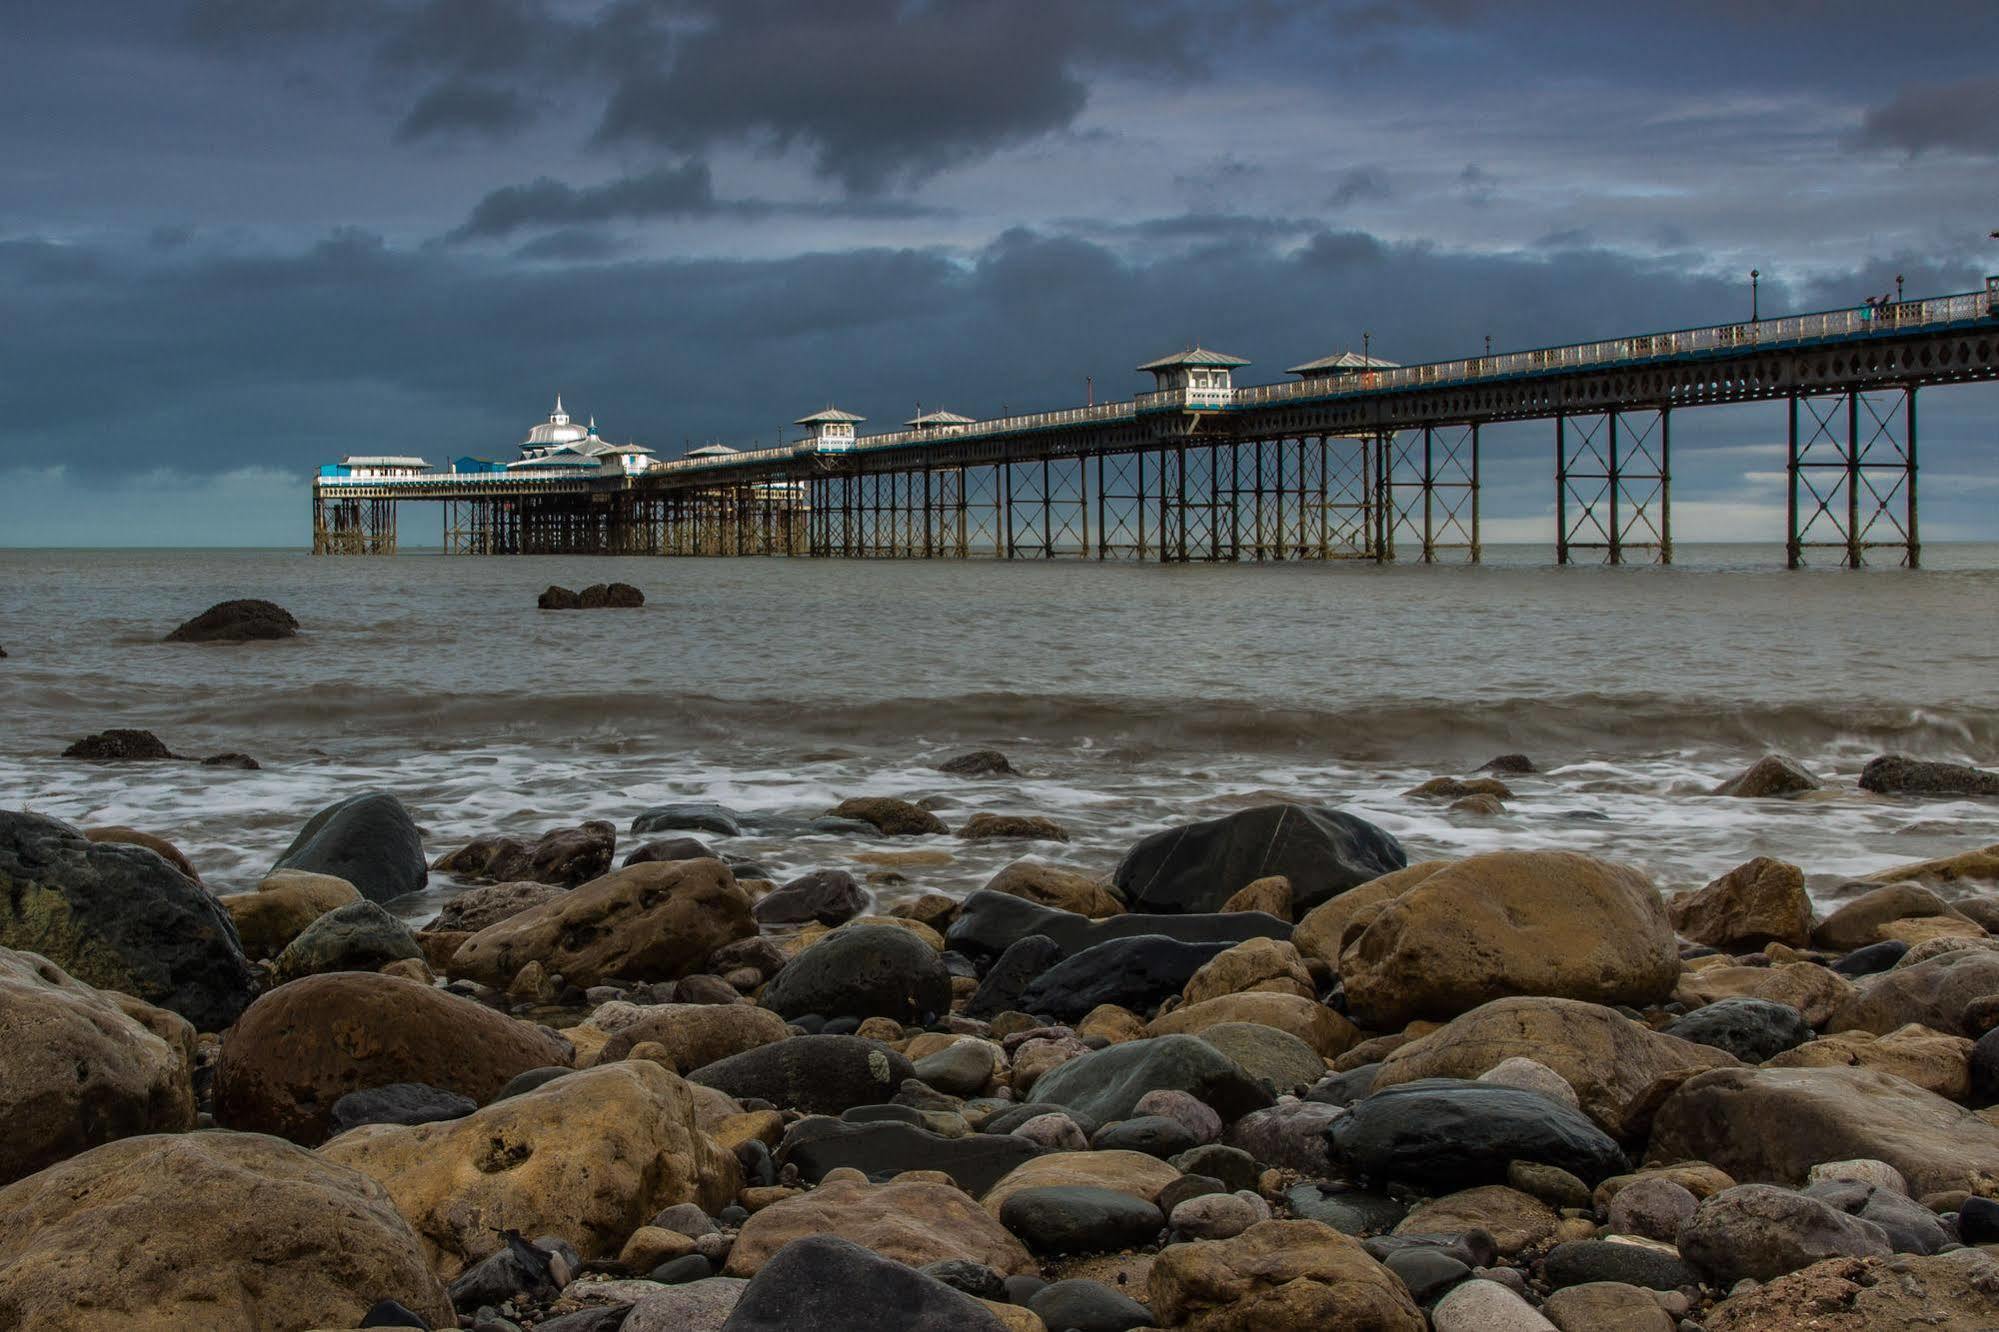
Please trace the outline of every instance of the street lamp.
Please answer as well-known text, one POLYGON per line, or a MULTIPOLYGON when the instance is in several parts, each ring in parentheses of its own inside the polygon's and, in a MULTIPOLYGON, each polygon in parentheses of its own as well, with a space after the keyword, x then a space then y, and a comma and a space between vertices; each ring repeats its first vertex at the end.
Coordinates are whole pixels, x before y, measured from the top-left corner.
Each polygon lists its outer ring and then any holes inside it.
POLYGON ((1491 346, 1492 340, 1491 336, 1488 332, 1484 337, 1485 354, 1488 359, 1491 355, 1491 346))
POLYGON ((1903 295, 1904 275, 1898 273, 1895 278, 1896 290, 1896 300, 1899 305, 1903 300, 1903 295))
POLYGON ((1759 296, 1760 270, 1752 268, 1750 275, 1752 279, 1752 322, 1758 322, 1760 314, 1760 301, 1759 296))
POLYGON ((1371 332, 1364 330, 1363 336, 1364 342, 1364 358, 1371 366, 1371 332))

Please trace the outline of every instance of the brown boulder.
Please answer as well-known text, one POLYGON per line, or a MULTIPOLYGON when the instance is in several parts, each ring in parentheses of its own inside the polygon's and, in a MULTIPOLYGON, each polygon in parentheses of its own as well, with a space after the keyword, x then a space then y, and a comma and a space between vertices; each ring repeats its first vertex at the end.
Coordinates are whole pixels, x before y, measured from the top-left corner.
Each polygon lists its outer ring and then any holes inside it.
POLYGON ((0 1184, 8 1183, 105 1142, 138 1134, 182 1132, 195 1126, 190 1053, 193 1031, 185 1019, 132 998, 103 993, 77 980, 40 955, 0 948, 0 1121, 7 1129, 0 1137, 0 1184), (146 1010, 150 1023, 128 1015, 126 1004, 146 1010), (164 1037, 155 1028, 179 1032, 164 1037))
POLYGON ((969 840, 1008 839, 1043 840, 1066 842, 1071 839, 1067 830, 1053 820, 1040 816, 998 814, 981 812, 974 814, 956 834, 959 838, 969 840))
POLYGON ((1999 994, 1999 954, 1977 948, 1943 953, 1909 967, 1892 969, 1866 979, 1853 996, 1834 1013, 1828 1025, 1835 1030, 1857 1029, 1883 1034, 1915 1022, 1947 1034, 1974 1037, 1983 1034, 1965 1022, 1966 1009, 1976 1000, 1999 994))
POLYGON ((283 639, 296 636, 299 628, 297 620, 285 609, 265 599, 235 599, 216 604, 200 614, 184 622, 167 635, 164 641, 201 643, 283 639))
POLYGON ((1933 1256, 1900 1254, 1885 1258, 1832 1258, 1750 1288, 1721 1302, 1701 1319, 1708 1332, 1769 1332, 1786 1329, 1809 1329, 1813 1332, 1876 1332, 1920 1328, 1930 1332, 1988 1332, 1999 1325, 1999 1261, 1982 1248, 1966 1248, 1933 1256))
POLYGON ((0 1327, 33 1332, 284 1332, 357 1324, 375 1301, 393 1298, 441 1327, 455 1322, 450 1303, 417 1238, 375 1180, 270 1136, 211 1132, 133 1137, 99 1147, 0 1189, 0 1327))
POLYGON ((1261 938, 1245 941, 1222 952, 1196 970, 1183 989, 1183 996, 1189 1004, 1237 993, 1264 992, 1296 995, 1310 1000, 1317 996, 1310 974, 1295 947, 1287 941, 1261 938))
POLYGON ((1154 1262, 1147 1283, 1150 1310, 1161 1326, 1204 1332, 1308 1332, 1336 1328, 1346 1332, 1425 1332, 1428 1324, 1398 1277, 1369 1257, 1360 1242, 1321 1222, 1272 1220, 1254 1224, 1233 1239, 1176 1244, 1165 1248, 1154 1262))
POLYGON ((1025 1161, 1002 1177, 980 1198, 980 1205, 996 1219, 1005 1201, 1015 1193, 1029 1189, 1056 1187, 1094 1188, 1115 1191, 1153 1203, 1162 1189, 1180 1177, 1181 1172, 1165 1161, 1140 1152, 1112 1149, 1108 1150, 1053 1152, 1025 1161))
POLYGON ((1490 1000, 1509 995, 1545 995, 1608 1003, 1645 1004, 1668 997, 1680 972, 1677 948, 1661 897, 1641 871, 1573 852, 1488 852, 1449 865, 1389 902, 1340 957, 1339 969, 1354 1019, 1372 1028, 1393 1028, 1419 1017, 1448 1019, 1490 1000))
POLYGON ((1976 933, 1983 932, 1931 891, 1914 883, 1893 883, 1864 893, 1835 910, 1813 930, 1812 941, 1816 947, 1837 952, 1846 952, 1891 938, 1909 938, 1893 930, 1898 922, 1939 917, 1962 923, 1976 933))
POLYGON ((1454 862, 1447 860, 1433 860, 1415 863, 1350 889, 1309 911, 1296 923, 1291 942, 1305 958, 1317 958, 1336 968, 1352 933, 1348 926, 1362 913, 1373 914, 1386 904, 1454 862))
POLYGON ((172 842, 158 835, 122 826, 104 826, 81 829, 89 842, 135 845, 154 851, 196 884, 202 881, 191 861, 172 842))
POLYGON ((1478 1227, 1491 1234, 1501 1255, 1510 1257, 1552 1238, 1561 1217, 1544 1201, 1505 1185, 1485 1185, 1435 1198, 1413 1208, 1393 1230, 1395 1235, 1459 1235, 1478 1227))
POLYGON ((1386 1057, 1372 1084, 1376 1090, 1424 1078, 1477 1078, 1509 1058, 1531 1058, 1556 1072, 1575 1090, 1583 1111, 1611 1136, 1627 1141, 1643 1139, 1658 1105, 1685 1080, 1707 1069, 1737 1066, 1737 1061, 1723 1051, 1656 1032, 1606 1007, 1574 1000, 1515 997, 1484 1004, 1422 1038, 1404 1044, 1386 1057))
POLYGON ((1016 896, 1038 904, 1097 918, 1123 914, 1124 906, 1103 878, 1040 862, 1023 860, 1006 866, 984 885, 986 890, 1016 896))
POLYGON ((829 817, 852 819, 872 824, 881 834, 889 836, 940 835, 949 831, 945 824, 932 813, 910 802, 890 797, 863 797, 846 799, 827 813, 829 817))
POLYGON ((235 924, 245 955, 256 960, 274 958, 321 915, 364 899, 353 884, 336 876, 284 869, 267 876, 255 891, 222 896, 217 899, 235 924))
POLYGON ((1938 1032, 1913 1023, 1882 1035, 1856 1030, 1841 1031, 1787 1050, 1765 1061, 1764 1067, 1855 1067, 1893 1075, 1960 1104, 1969 1100, 1971 1040, 1938 1032))
POLYGON ((1864 876, 1864 882, 1885 883, 1914 882, 1929 885, 1991 884, 1999 883, 1999 842, 1979 849, 1950 856, 1896 866, 1864 876))
POLYGON ((605 1044, 596 1062, 608 1064, 629 1057, 636 1046, 651 1042, 662 1048, 667 1058, 659 1061, 681 1075, 721 1059, 785 1039, 790 1031, 784 1019, 773 1012, 748 1004, 669 1004, 642 1008, 639 1018, 620 1027, 605 1044))
POLYGON ((1783 1003, 1798 1009, 1809 1025, 1821 1026, 1855 994, 1854 987, 1843 976, 1815 963, 1795 962, 1765 967, 1721 965, 1682 973, 1671 997, 1692 1009, 1727 998, 1748 997, 1783 1003))
POLYGON ((1759 857, 1732 870, 1697 891, 1677 894, 1667 902, 1673 926, 1685 938, 1726 951, 1741 952, 1756 950, 1773 941, 1804 948, 1810 941, 1813 908, 1805 889, 1803 871, 1796 866, 1767 857, 1759 857))
POLYGON ((577 827, 551 830, 529 844, 505 835, 482 837, 439 858, 431 868, 467 880, 499 883, 525 881, 572 887, 592 880, 609 870, 615 851, 616 827, 604 820, 589 820, 577 827))
POLYGON ((1504 801, 1513 798, 1513 793, 1505 784, 1493 778, 1463 779, 1440 775, 1427 780, 1415 787, 1402 793, 1406 798, 1433 799, 1459 799, 1482 796, 1504 801))
POLYGON ((1289 879, 1281 874, 1253 880, 1227 899, 1220 909, 1223 913, 1261 911, 1286 921, 1292 920, 1292 889, 1289 879))
POLYGON ((570 1045, 548 1030, 515 1020, 473 1001, 409 980, 368 972, 340 972, 302 978, 260 996, 224 1036, 216 1074, 216 1115, 228 1127, 279 1135, 311 1146, 326 1137, 333 1102, 348 1092, 400 1082, 420 1082, 485 1102, 517 1074, 536 1068, 570 1064, 570 1045))
POLYGON ((608 873, 555 900, 521 912, 475 933, 450 959, 446 971, 503 989, 530 960, 583 989, 616 977, 637 982, 675 979, 696 972, 717 948, 757 933, 750 897, 719 859, 643 863, 608 873))
POLYGON ((656 1063, 629 1061, 575 1072, 459 1119, 412 1126, 373 1124, 345 1132, 321 1148, 321 1155, 377 1179, 425 1244, 432 1263, 446 1279, 502 1246, 502 1230, 563 1237, 586 1259, 616 1255, 630 1234, 667 1206, 692 1202, 711 1214, 733 1200, 741 1179, 737 1161, 697 1127, 695 1102, 688 1084, 656 1063))
POLYGON ((1649 1151, 1655 1161, 1700 1160, 1720 1168, 1738 1180, 1803 1186, 1813 1164, 1862 1158, 1885 1161, 1902 1172, 1914 1197, 1956 1188, 1987 1194, 1999 1188, 1999 1129, 1959 1106, 1900 1078, 1860 1068, 1766 1068, 1713 1070, 1693 1077, 1665 1101, 1654 1118, 1649 1151))
POLYGON ((1299 1038, 1323 1058, 1336 1058, 1361 1040, 1359 1030, 1342 1015, 1313 999, 1291 994, 1251 992, 1229 995, 1182 1006, 1154 1020, 1148 1027, 1148 1035, 1197 1034, 1224 1023, 1245 1023, 1274 1028, 1299 1038))
POLYGON ((568 890, 558 885, 531 881, 496 882, 460 893, 444 903, 437 916, 423 927, 427 931, 474 933, 533 908, 561 899, 568 890))
POLYGON ((780 1249, 793 1240, 816 1234, 830 1234, 912 1267, 945 1260, 969 1261, 1009 1276, 1033 1272, 1036 1264, 1024 1246, 970 1196, 951 1184, 903 1179, 879 1185, 853 1179, 822 1183, 810 1192, 789 1198, 758 1211, 743 1226, 730 1250, 724 1273, 732 1277, 752 1277, 780 1249))

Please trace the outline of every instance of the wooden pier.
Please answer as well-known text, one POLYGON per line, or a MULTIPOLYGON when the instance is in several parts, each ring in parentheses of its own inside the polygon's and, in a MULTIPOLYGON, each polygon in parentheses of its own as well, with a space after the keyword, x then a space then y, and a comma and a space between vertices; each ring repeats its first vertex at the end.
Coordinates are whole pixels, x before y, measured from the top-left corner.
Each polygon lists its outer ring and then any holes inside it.
POLYGON ((1801 567, 1819 552, 1858 568, 1877 550, 1919 568, 1917 390, 1999 378, 1999 277, 1980 292, 1412 366, 1359 365, 1284 383, 1237 388, 1227 372, 1237 359, 1196 351, 1151 364, 1162 387, 1127 401, 980 421, 949 421, 845 439, 671 462, 626 475, 547 476, 485 472, 386 477, 319 477, 312 488, 315 554, 394 554, 400 503, 443 503, 448 553, 1244 561, 1363 560, 1479 561, 1481 427, 1500 422, 1550 423, 1559 562, 1672 562, 1671 439, 1679 412, 1726 404, 1781 400, 1788 406, 1788 566, 1801 567))

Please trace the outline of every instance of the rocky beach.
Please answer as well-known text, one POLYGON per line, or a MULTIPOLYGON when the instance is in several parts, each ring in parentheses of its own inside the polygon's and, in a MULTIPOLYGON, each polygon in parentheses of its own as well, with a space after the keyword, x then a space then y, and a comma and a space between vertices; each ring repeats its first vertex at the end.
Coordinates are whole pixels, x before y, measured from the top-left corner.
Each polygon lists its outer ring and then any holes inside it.
MULTIPOLYGON (((1721 1332, 1999 1326, 1999 1078, 1999 774, 1954 757, 1854 756, 1867 727, 1799 755, 1582 748, 1310 765, 1249 746, 1258 776, 1163 763, 1125 742, 1121 773, 1039 735, 958 749, 949 734, 801 756, 822 778, 603 782, 660 763, 634 734, 588 760, 595 785, 469 801, 413 776, 428 752, 505 783, 485 740, 404 748, 351 726, 345 752, 300 752, 281 726, 205 723, 201 704, 103 707, 91 670, 70 673, 62 707, 31 705, 49 646, 11 633, 10 685, 49 738, 15 763, 0 817, 0 1095, 11 1130, 0 1158, 0 1328, 314 1332, 370 1326, 544 1332, 950 1329, 1721 1332), (1859 852, 1845 837, 1868 827, 1919 856, 1859 852), (251 807, 256 828, 218 839, 216 823, 251 807), (131 724, 78 731, 84 713, 131 724)), ((100 659, 130 673, 234 677, 239 695, 326 652, 323 617, 248 597, 139 634, 100 659)), ((682 609, 627 585, 551 586, 506 613, 542 635, 580 630, 638 642, 682 609)), ((665 762, 711 772, 718 739, 665 762)))

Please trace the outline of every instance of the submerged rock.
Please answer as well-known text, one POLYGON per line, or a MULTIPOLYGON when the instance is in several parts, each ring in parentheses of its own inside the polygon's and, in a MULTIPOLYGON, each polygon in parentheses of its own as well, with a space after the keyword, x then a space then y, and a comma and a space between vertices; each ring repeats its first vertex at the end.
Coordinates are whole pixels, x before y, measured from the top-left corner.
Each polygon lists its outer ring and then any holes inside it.
POLYGON ((1787 756, 1771 753, 1716 787, 1712 794, 1725 797, 1758 798, 1786 797, 1821 788, 1822 783, 1800 764, 1787 756))
POLYGON ((219 603, 179 626, 165 637, 168 642, 208 643, 282 639, 297 636, 299 622, 285 609, 267 600, 239 599, 219 603))
POLYGON ((844 800, 827 813, 827 817, 856 820, 869 824, 884 836, 941 835, 949 831, 945 824, 933 813, 907 801, 888 797, 863 797, 844 800))
POLYGON ((74 742, 61 753, 63 758, 93 761, 149 761, 172 760, 177 758, 159 738, 150 731, 131 729, 110 729, 74 742))
POLYGON ((703 832, 733 838, 742 835, 743 830, 740 816, 720 805, 708 802, 681 802, 650 807, 634 818, 630 831, 635 837, 664 832, 703 832))
POLYGON ((219 1031, 237 1017, 254 993, 254 982, 229 914, 211 895, 151 850, 126 844, 92 842, 73 826, 38 815, 0 811, 0 946, 41 954, 87 985, 132 995, 177 1012, 204 1031, 219 1031))
POLYGON ((483 837, 440 858, 432 868, 470 881, 509 882, 531 881, 573 887, 598 877, 610 869, 615 850, 615 826, 603 820, 589 820, 577 827, 551 830, 530 843, 503 836, 483 837))
POLYGON ((982 749, 960 754, 939 763, 937 770, 950 775, 972 777, 995 776, 1015 776, 1020 775, 1004 753, 995 749, 982 749))
POLYGON ((1999 774, 1963 764, 1919 760, 1900 755, 1888 755, 1874 758, 1864 768, 1858 783, 1861 789, 1878 793, 1933 796, 1999 796, 1999 774))
POLYGON ((1112 882, 1122 898, 1134 911, 1173 914, 1212 912, 1248 883, 1273 875, 1283 875, 1291 884, 1295 911, 1302 913, 1343 891, 1405 866, 1406 856, 1395 838, 1376 826, 1340 810, 1290 805, 1268 805, 1155 833, 1132 847, 1118 866, 1112 882))

